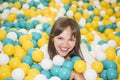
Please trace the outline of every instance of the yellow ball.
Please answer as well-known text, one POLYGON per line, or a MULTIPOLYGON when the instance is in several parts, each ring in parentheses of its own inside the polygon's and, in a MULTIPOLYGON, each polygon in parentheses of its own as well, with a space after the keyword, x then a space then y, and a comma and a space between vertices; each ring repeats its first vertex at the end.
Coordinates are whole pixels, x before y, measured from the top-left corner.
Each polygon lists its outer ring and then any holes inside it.
POLYGON ((87 19, 91 16, 87 13, 84 13, 83 16, 86 20, 87 19))
POLYGON ((39 9, 37 10, 36 11, 36 15, 41 15, 42 13, 43 12, 39 9))
POLYGON ((107 28, 104 32, 104 33, 107 37, 109 34, 114 32, 115 31, 109 28, 107 28))
POLYGON ((10 78, 11 76, 11 70, 10 66, 6 65, 1 65, 0 68, 0 80, 5 80, 5 78, 10 78))
POLYGON ((41 34, 43 38, 47 39, 48 40, 49 39, 49 35, 45 32, 42 32, 41 34))
POLYGON ((15 2, 14 5, 15 8, 20 9, 21 7, 21 6, 20 2, 15 2))
POLYGON ((86 38, 88 41, 92 41, 94 38, 94 34, 91 32, 90 32, 86 34, 86 38))
POLYGON ((15 51, 15 48, 12 44, 8 44, 3 47, 3 52, 9 56, 13 55, 15 51))
POLYGON ((98 73, 102 72, 103 68, 103 64, 101 62, 97 61, 92 63, 92 68, 98 73))
POLYGON ((109 16, 113 15, 113 10, 109 8, 110 9, 106 9, 106 11, 109 16))
POLYGON ((26 76, 25 76, 24 80, 34 80, 34 77, 36 76, 32 75, 28 75, 26 76))
POLYGON ((91 24, 94 29, 97 29, 98 25, 98 21, 92 21, 92 23, 91 24))
POLYGON ((70 8, 70 10, 71 10, 75 13, 77 10, 77 6, 76 5, 72 5, 70 8))
POLYGON ((101 11, 97 8, 95 8, 93 12, 95 15, 99 16, 100 12, 101 11))
POLYGON ((7 33, 5 30, 0 29, 0 41, 1 41, 6 37, 7 33))
POLYGON ((30 41, 29 40, 27 41, 26 42, 22 44, 22 48, 26 51, 30 50, 29 49, 34 47, 34 44, 30 41))
POLYGON ((9 62, 9 66, 13 69, 18 68, 21 63, 21 60, 18 58, 12 58, 9 62))
POLYGON ((118 56, 118 62, 120 65, 120 56, 118 56))
POLYGON ((25 73, 26 75, 29 70, 30 70, 30 66, 26 63, 21 63, 23 64, 20 64, 19 68, 23 69, 25 73))
POLYGON ((79 20, 81 18, 81 14, 78 12, 76 12, 74 16, 75 18, 75 19, 79 20))
POLYGON ((17 18, 17 14, 15 13, 11 13, 11 14, 7 16, 7 21, 11 22, 15 22, 13 21, 17 18))
POLYGON ((43 52, 38 49, 34 50, 36 51, 33 51, 32 55, 32 59, 36 62, 38 62, 43 61, 41 60, 45 57, 44 56, 43 52))
POLYGON ((40 38, 37 43, 38 45, 38 47, 42 47, 44 45, 49 41, 44 38, 40 38))
POLYGON ((24 35, 20 37, 19 40, 20 44, 22 44, 26 42, 27 41, 32 39, 31 35, 24 35))
POLYGON ((100 21, 100 18, 97 16, 96 15, 93 19, 93 21, 100 21))
POLYGON ((120 64, 117 65, 117 70, 120 75, 120 64))
POLYGON ((22 60, 23 56, 24 58, 27 53, 21 48, 20 50, 19 48, 15 50, 14 57, 16 57, 20 59, 21 60, 22 60))
POLYGON ((74 65, 74 70, 79 73, 81 73, 85 72, 86 68, 86 63, 82 60, 77 60, 74 65))
POLYGON ((70 3, 71 0, 63 0, 63 3, 64 5, 70 3))
POLYGON ((114 60, 116 57, 116 53, 114 48, 113 47, 109 47, 105 50, 106 58, 110 60, 114 60))
POLYGON ((82 7, 84 8, 82 9, 86 9, 88 7, 88 3, 84 3, 82 7))
POLYGON ((95 80, 103 80, 103 78, 98 78, 95 80))
POLYGON ((39 70, 38 70, 34 68, 33 68, 29 70, 27 75, 31 75, 36 76, 34 75, 40 74, 39 70))
POLYGON ((84 35, 88 33, 88 32, 87 28, 82 28, 81 30, 81 34, 84 35))

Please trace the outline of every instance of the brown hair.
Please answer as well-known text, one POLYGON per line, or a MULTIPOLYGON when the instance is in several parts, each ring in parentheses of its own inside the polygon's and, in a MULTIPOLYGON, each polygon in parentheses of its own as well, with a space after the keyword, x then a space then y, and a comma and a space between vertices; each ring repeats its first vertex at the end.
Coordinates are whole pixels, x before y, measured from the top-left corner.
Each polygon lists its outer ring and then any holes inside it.
POLYGON ((53 42, 54 37, 59 35, 60 34, 61 34, 69 25, 72 31, 71 35, 72 33, 72 37, 73 35, 76 39, 75 47, 71 50, 67 56, 73 57, 74 56, 80 56, 82 60, 83 58, 83 56, 80 48, 81 36, 79 27, 76 21, 71 18, 65 17, 61 17, 63 18, 59 18, 58 21, 57 19, 53 26, 51 31, 49 40, 48 45, 48 52, 51 59, 53 59, 53 58, 57 53, 55 52, 57 52, 54 46, 54 40, 53 42))

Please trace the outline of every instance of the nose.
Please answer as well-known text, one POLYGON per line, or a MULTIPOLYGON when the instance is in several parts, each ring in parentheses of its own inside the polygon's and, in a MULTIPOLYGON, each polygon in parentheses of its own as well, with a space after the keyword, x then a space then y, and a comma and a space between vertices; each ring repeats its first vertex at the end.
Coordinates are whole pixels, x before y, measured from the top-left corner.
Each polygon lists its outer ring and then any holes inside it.
POLYGON ((68 47, 69 45, 68 41, 66 39, 63 43, 63 47, 68 47))

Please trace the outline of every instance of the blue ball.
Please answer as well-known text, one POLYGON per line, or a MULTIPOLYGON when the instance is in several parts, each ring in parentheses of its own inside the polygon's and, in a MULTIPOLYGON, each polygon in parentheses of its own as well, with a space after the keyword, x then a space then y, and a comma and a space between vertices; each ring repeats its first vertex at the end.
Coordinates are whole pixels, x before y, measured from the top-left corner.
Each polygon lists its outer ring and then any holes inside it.
POLYGON ((107 69, 113 68, 111 69, 117 69, 117 65, 114 61, 110 60, 108 60, 106 66, 107 69))
POLYGON ((8 44, 10 44, 14 45, 15 41, 11 40, 13 39, 8 38, 4 38, 2 41, 3 45, 4 46, 8 44))
POLYGON ((81 60, 82 59, 78 56, 73 56, 71 59, 71 60, 73 63, 74 64, 77 60, 81 60))
POLYGON ((41 73, 42 74, 46 76, 47 79, 48 77, 48 80, 51 76, 50 72, 47 70, 42 70, 41 73))
POLYGON ((65 60, 62 66, 70 70, 73 70, 73 62, 70 60, 65 60))
POLYGON ((51 75, 54 76, 58 76, 58 71, 59 73, 60 66, 56 65, 54 65, 50 70, 51 75))
POLYGON ((86 21, 88 23, 90 23, 94 20, 92 18, 88 18, 86 21))
POLYGON ((116 32, 115 35, 119 37, 120 37, 120 32, 116 32))
POLYGON ((22 14, 18 14, 17 16, 18 20, 20 18, 24 18, 24 15, 22 14))
POLYGON ((87 46, 88 51, 91 51, 91 47, 88 43, 87 46))
POLYGON ((14 80, 11 78, 5 78, 5 80, 14 80))
POLYGON ((46 31, 46 32, 49 36, 52 28, 53 27, 49 27, 46 31))
POLYGON ((83 10, 81 9, 77 9, 77 13, 78 12, 81 14, 83 14, 83 10))
POLYGON ((65 5, 64 4, 64 8, 67 12, 68 11, 71 5, 69 4, 65 5))
POLYGON ((104 79, 102 80, 107 80, 107 70, 104 70, 100 73, 100 77, 104 79))
POLYGON ((30 65, 30 67, 33 63, 33 61, 32 57, 27 55, 28 56, 25 56, 22 60, 23 63, 26 63, 30 65))
POLYGON ((32 22, 34 26, 35 26, 40 23, 38 20, 33 20, 32 22))
POLYGON ((110 80, 117 79, 118 77, 118 73, 116 69, 109 69, 107 70, 107 74, 108 80, 110 80))
POLYGON ((30 66, 32 67, 30 68, 34 68, 39 70, 40 72, 42 69, 42 67, 38 64, 34 64, 30 66))
POLYGON ((34 27, 33 23, 26 23, 26 29, 29 30, 34 28, 34 27))
POLYGON ((99 25, 98 27, 98 31, 102 33, 104 32, 105 28, 105 26, 103 25, 99 25))
POLYGON ((15 46, 20 46, 22 45, 18 42, 20 41, 15 41, 14 45, 15 43, 15 46))
POLYGON ((89 10, 93 10, 95 8, 91 5, 88 5, 87 9, 89 10))
POLYGON ((36 40, 37 42, 38 40, 39 39, 42 37, 40 33, 36 32, 32 32, 32 39, 36 40))
POLYGON ((59 69, 58 76, 63 80, 68 80, 70 78, 71 72, 70 70, 64 67, 62 67, 59 69))
POLYGON ((34 47, 35 48, 39 47, 37 45, 37 41, 33 39, 31 40, 29 40, 33 43, 34 47))
POLYGON ((22 32, 18 32, 17 35, 18 40, 21 36, 26 35, 22 32))
POLYGON ((7 22, 5 25, 6 27, 13 28, 14 26, 15 25, 11 22, 7 22))
POLYGON ((32 54, 34 50, 35 52, 35 48, 31 48, 27 51, 27 55, 31 56, 32 58, 32 54))
POLYGON ((112 25, 110 24, 106 24, 106 26, 104 27, 112 29, 112 25))
POLYGON ((52 26, 48 23, 44 23, 43 26, 43 30, 45 31, 50 27, 52 26))
POLYGON ((108 41, 101 40, 96 44, 101 45, 108 43, 106 42, 108 41))

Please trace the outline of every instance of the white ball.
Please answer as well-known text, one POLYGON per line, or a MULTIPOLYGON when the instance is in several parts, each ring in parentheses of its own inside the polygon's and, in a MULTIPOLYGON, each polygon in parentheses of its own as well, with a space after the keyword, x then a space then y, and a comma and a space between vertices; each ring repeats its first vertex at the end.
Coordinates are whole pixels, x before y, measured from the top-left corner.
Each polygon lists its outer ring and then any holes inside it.
POLYGON ((83 27, 85 27, 86 23, 86 19, 85 18, 81 18, 78 23, 80 25, 83 27))
POLYGON ((79 2, 78 0, 78 6, 81 7, 83 6, 84 2, 80 0, 79 2))
POLYGON ((55 76, 54 76, 49 79, 50 80, 61 80, 59 77, 55 76))
POLYGON ((17 41, 17 34, 14 32, 10 32, 7 34, 7 38, 9 38, 15 41, 16 39, 17 41))
POLYGON ((4 9, 9 6, 8 2, 4 2, 2 5, 3 10, 4 9))
POLYGON ((117 3, 117 0, 111 0, 111 4, 116 3, 117 3))
POLYGON ((0 56, 0 65, 8 64, 9 63, 9 59, 8 55, 1 53, 0 56))
POLYGON ((66 14, 69 18, 70 17, 74 15, 74 12, 72 10, 68 10, 66 14))
POLYGON ((25 74, 23 70, 24 69, 18 68, 14 69, 12 72, 12 76, 13 80, 23 80, 25 76, 25 74))
POLYGON ((21 32, 25 34, 28 34, 27 30, 22 28, 23 29, 21 29, 17 32, 21 32))
POLYGON ((118 6, 114 8, 115 12, 119 12, 119 8, 120 9, 118 6))
POLYGON ((97 76, 97 74, 95 70, 91 69, 87 69, 84 74, 85 80, 96 80, 97 76))
POLYGON ((56 65, 61 66, 64 62, 65 61, 64 57, 60 56, 61 55, 57 55, 53 57, 53 64, 56 65))
POLYGON ((34 79, 35 80, 46 80, 48 79, 44 76, 46 75, 40 74, 39 74, 35 76, 34 79))
POLYGON ((101 17, 102 16, 106 15, 106 11, 105 10, 101 10, 100 13, 101 17))
POLYGON ((6 20, 8 15, 9 14, 3 13, 1 15, 1 19, 4 20, 6 20))
POLYGON ((46 70, 47 70, 51 69, 53 65, 52 60, 51 60, 48 58, 44 58, 40 63, 41 67, 46 70))
POLYGON ((117 45, 117 43, 113 40, 109 40, 107 43, 109 46, 115 48, 117 45))
POLYGON ((95 56, 98 61, 102 61, 106 59, 106 54, 105 53, 101 51, 97 51, 95 55, 95 56))
POLYGON ((0 40, 0 50, 1 52, 3 48, 3 44, 0 40))
POLYGON ((120 21, 117 22, 117 27, 120 28, 120 21))
POLYGON ((36 25, 35 29, 40 30, 42 30, 42 26, 43 25, 39 24, 37 25, 36 25))
POLYGON ((117 51, 117 56, 120 56, 120 50, 117 51))
POLYGON ((13 7, 12 7, 10 11, 12 13, 18 13, 19 10, 17 8, 13 7))
POLYGON ((25 5, 24 3, 22 7, 25 9, 29 9, 30 6, 26 3, 25 5))
POLYGON ((37 8, 44 9, 46 7, 41 3, 39 4, 38 4, 37 8))
POLYGON ((102 21, 98 21, 98 25, 103 25, 103 22, 102 21))
POLYGON ((10 12, 10 10, 8 9, 4 9, 3 13, 7 14, 7 16, 10 12))
POLYGON ((115 16, 111 16, 110 19, 111 22, 114 23, 116 22, 116 17, 115 16))

